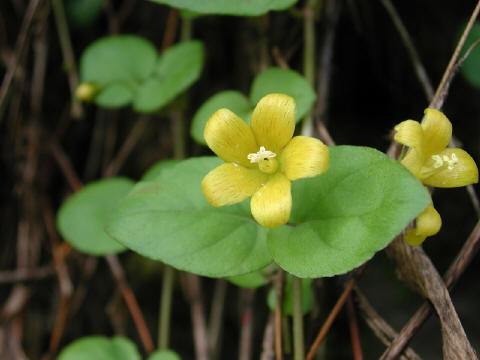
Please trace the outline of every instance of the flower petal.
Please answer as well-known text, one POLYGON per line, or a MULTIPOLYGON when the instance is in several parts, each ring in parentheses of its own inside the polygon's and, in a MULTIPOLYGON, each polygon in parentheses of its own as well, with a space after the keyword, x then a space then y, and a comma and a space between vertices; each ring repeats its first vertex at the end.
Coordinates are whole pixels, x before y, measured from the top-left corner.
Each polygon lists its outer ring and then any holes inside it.
MULTIPOLYGON (((421 181, 426 185, 439 188, 448 188, 465 186, 478 182, 478 169, 475 162, 467 152, 458 148, 448 148, 438 154, 442 158, 445 156, 451 159, 454 156, 456 160, 456 164, 452 165, 451 170, 445 165, 440 169, 421 181)), ((424 164, 426 168, 434 168, 434 159, 430 158, 424 164)))
POLYGON ((266 185, 262 187, 252 196, 251 203, 251 212, 256 221, 262 226, 270 228, 276 227, 287 223, 289 219, 292 205, 291 188, 291 182, 282 173, 278 173, 270 178, 266 185))
POLYGON ((442 224, 441 217, 431 203, 417 218, 416 221, 416 227, 407 231, 404 238, 407 243, 414 246, 420 245, 427 237, 432 236, 439 232, 442 224))
POLYGON ((211 116, 206 125, 204 131, 204 135, 206 142, 212 151, 226 162, 235 162, 247 167, 254 167, 247 158, 248 154, 258 152, 258 147, 251 129, 244 121, 228 109, 220 109, 211 116))
POLYGON ((423 158, 419 152, 416 149, 410 148, 407 152, 404 158, 400 161, 402 165, 406 167, 416 178, 420 178, 422 174, 420 174, 423 162, 423 158))
POLYGON ((294 99, 289 96, 282 94, 268 94, 259 101, 254 110, 252 116, 251 126, 256 139, 259 146, 263 146, 268 150, 279 153, 292 137, 294 132, 295 124, 295 104, 294 99))
POLYGON ((217 207, 225 205, 235 204, 254 194, 260 187, 268 182, 268 176, 256 169, 249 169, 233 163, 227 163, 219 166, 208 173, 202 181, 202 190, 208 202, 212 205, 217 207))
POLYGON ((407 120, 397 124, 394 128, 395 132, 394 136, 394 140, 399 143, 411 148, 415 148, 419 150, 422 144, 423 136, 423 131, 422 127, 419 122, 412 120, 407 120))
POLYGON ((423 148, 423 130, 419 122, 412 120, 407 120, 396 125, 394 129, 395 131, 394 140, 399 143, 409 147, 407 152, 401 162, 408 170, 418 178, 420 175, 420 170, 424 161, 423 148))
POLYGON ((428 156, 438 153, 445 149, 448 145, 452 136, 452 125, 448 118, 440 111, 432 108, 427 108, 424 113, 424 117, 421 124, 424 136, 424 151, 427 157, 428 156))
POLYGON ((281 170, 289 180, 294 180, 307 177, 312 177, 320 174, 326 171, 329 165, 329 152, 328 147, 319 140, 314 138, 303 136, 296 136, 291 139, 281 154, 281 170))

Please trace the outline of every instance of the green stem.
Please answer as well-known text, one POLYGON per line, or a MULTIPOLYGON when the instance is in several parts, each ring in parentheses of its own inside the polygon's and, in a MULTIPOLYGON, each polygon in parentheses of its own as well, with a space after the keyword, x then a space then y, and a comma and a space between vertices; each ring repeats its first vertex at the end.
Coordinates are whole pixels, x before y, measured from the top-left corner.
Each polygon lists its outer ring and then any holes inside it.
POLYGON ((169 345, 170 330, 171 308, 172 299, 174 284, 174 276, 175 270, 169 266, 165 266, 163 275, 163 279, 161 297, 161 301, 159 315, 158 349, 168 349, 169 345))
POLYGON ((305 356, 304 349, 304 341, 303 320, 302 297, 302 279, 292 276, 293 302, 293 332, 294 354, 294 360, 304 360, 305 356))
MULTIPOLYGON (((317 6, 318 0, 307 0, 307 2, 304 11, 304 26, 303 35, 304 39, 303 64, 303 72, 305 77, 313 88, 315 84, 315 10, 317 6)), ((311 112, 309 112, 303 121, 302 128, 302 135, 309 136, 313 136, 313 118, 311 112)))
POLYGON ((181 35, 180 37, 181 41, 187 41, 191 39, 192 35, 192 20, 189 18, 184 18, 186 17, 182 18, 181 29, 181 35))

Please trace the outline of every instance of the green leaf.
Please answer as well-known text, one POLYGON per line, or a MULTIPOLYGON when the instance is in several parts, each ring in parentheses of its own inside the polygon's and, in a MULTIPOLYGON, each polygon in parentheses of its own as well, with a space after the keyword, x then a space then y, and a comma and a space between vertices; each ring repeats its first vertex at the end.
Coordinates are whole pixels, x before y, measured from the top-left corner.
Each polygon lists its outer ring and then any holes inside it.
POLYGON ((132 100, 134 93, 132 88, 128 84, 117 82, 106 85, 99 93, 94 100, 96 104, 102 107, 109 108, 116 108, 124 106, 129 104, 132 100))
POLYGON ((133 182, 125 178, 109 178, 88 184, 81 190, 74 194, 63 203, 57 214, 57 226, 64 239, 70 243, 73 247, 82 252, 94 255, 104 255, 119 252, 125 250, 124 246, 114 240, 107 235, 104 229, 106 220, 118 203, 133 187, 133 182))
POLYGON ((148 360, 181 360, 180 356, 176 353, 172 351, 166 350, 159 350, 149 355, 148 360))
POLYGON ((249 1, 227 0, 151 0, 157 3, 166 4, 181 9, 188 10, 200 13, 207 14, 233 15, 242 16, 256 16, 264 14, 271 10, 284 10, 296 3, 299 0, 261 0, 249 1))
POLYGON ((154 180, 162 174, 163 172, 172 168, 179 163, 179 160, 169 159, 165 159, 167 160, 163 160, 159 161, 149 168, 142 177, 141 181, 149 181, 154 180))
POLYGON ((129 339, 117 336, 115 337, 109 338, 101 336, 91 336, 78 339, 71 343, 63 349, 58 358, 58 360, 83 360, 87 359, 102 360, 140 360, 141 358, 136 347, 129 339))
POLYGON ((154 181, 140 182, 128 196, 120 204, 107 225, 107 232, 118 241, 141 255, 164 262, 179 269, 206 276, 223 277, 245 274, 262 268, 272 261, 266 242, 266 230, 257 225, 250 215, 241 205, 218 208, 211 207, 206 201, 201 190, 201 180, 212 169, 221 163, 220 159, 209 157, 184 160, 171 169, 166 170, 154 181))
MULTIPOLYGON (((314 300, 314 296, 312 288, 312 279, 302 279, 302 310, 304 315, 309 313, 312 309, 314 300)), ((285 287, 283 294, 283 301, 282 312, 287 315, 292 316, 293 314, 293 297, 292 276, 287 273, 285 287)), ((273 287, 269 291, 267 298, 267 304, 272 311, 274 311, 276 304, 276 293, 273 287)))
POLYGON ((296 118, 297 122, 306 115, 313 105, 316 97, 315 91, 303 76, 292 70, 277 68, 269 68, 256 77, 251 88, 250 97, 252 104, 257 104, 260 99, 266 95, 272 93, 284 93, 294 98, 296 105, 296 118))
POLYGON ((293 182, 292 192, 293 202, 291 221, 295 226, 283 226, 269 232, 268 244, 274 259, 283 269, 297 276, 310 278, 331 276, 347 272, 369 260, 376 252, 382 249, 411 221, 430 203, 430 197, 426 189, 401 165, 384 154, 370 148, 349 146, 330 147, 330 160, 331 168, 323 175, 313 178, 293 182))
POLYGON ((185 90, 199 78, 204 62, 204 54, 202 42, 197 41, 183 42, 168 49, 160 56, 155 66, 153 76, 141 85, 135 97, 133 105, 136 111, 150 113, 158 110, 168 103, 185 90))
POLYGON ((236 276, 228 277, 227 280, 236 285, 243 288, 257 288, 262 286, 268 283, 268 279, 262 271, 255 271, 250 273, 236 276))
POLYGON ((209 98, 197 111, 193 119, 191 127, 191 134, 195 141, 201 144, 206 145, 203 134, 205 125, 212 114, 220 108, 227 108, 246 121, 253 108, 248 99, 241 93, 237 91, 233 91, 222 91, 209 98))
MULTIPOLYGON (((474 50, 470 53, 468 57, 460 68, 461 72, 464 77, 469 83, 475 87, 480 88, 480 47, 476 46, 474 50)), ((464 51, 472 46, 472 44, 480 38, 480 24, 478 21, 473 27, 465 43, 464 47, 464 51)), ((462 24, 461 31, 462 33, 466 24, 462 24)))
POLYGON ((93 43, 84 51, 80 60, 80 73, 82 82, 90 82, 102 87, 112 83, 120 82, 128 84, 132 86, 141 82, 149 76, 154 69, 157 58, 157 53, 153 45, 148 41, 140 37, 129 35, 120 35, 101 38, 93 43))
POLYGON ((151 43, 140 37, 129 35, 122 35, 120 36, 112 36, 99 39, 92 44, 84 51, 80 60, 80 73, 81 81, 91 83, 100 88, 95 98, 95 102, 97 105, 109 108, 115 108, 127 105, 132 101, 136 89, 141 83, 147 79, 154 69, 157 58, 157 54, 155 49, 151 43))

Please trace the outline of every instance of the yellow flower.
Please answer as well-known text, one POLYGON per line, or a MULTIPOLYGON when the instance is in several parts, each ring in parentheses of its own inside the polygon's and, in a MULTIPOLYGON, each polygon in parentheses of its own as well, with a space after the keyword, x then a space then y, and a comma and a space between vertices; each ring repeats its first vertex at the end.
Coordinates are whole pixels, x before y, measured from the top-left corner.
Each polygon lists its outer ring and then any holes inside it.
POLYGON ((252 215, 259 224, 271 228, 287 223, 289 219, 292 205, 291 190, 291 180, 316 176, 328 170, 329 158, 328 147, 318 139, 302 136, 293 136, 295 125, 295 101, 285 94, 269 94, 259 101, 253 112, 250 126, 228 109, 220 109, 213 114, 205 126, 204 137, 211 150, 225 162, 206 175, 202 182, 202 190, 209 203, 216 207, 238 203, 251 196, 250 204, 252 215))
MULTIPOLYGON (((478 182, 478 170, 474 161, 468 153, 458 148, 447 148, 452 136, 452 125, 446 116, 438 110, 427 108, 421 123, 413 120, 406 120, 395 126, 395 140, 409 148, 401 162, 404 166, 426 186, 441 188, 450 188, 464 186, 478 182)), ((429 236, 436 234, 441 228, 441 218, 431 203, 416 220, 416 227, 407 231, 405 235, 405 240, 412 245, 419 245, 429 236)))

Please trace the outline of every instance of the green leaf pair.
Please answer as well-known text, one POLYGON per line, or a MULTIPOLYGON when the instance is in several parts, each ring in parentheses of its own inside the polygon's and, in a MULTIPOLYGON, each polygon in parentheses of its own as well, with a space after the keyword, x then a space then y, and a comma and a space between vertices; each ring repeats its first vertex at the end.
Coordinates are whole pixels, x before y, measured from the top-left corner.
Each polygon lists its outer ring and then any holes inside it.
POLYGON ((331 167, 326 174, 305 180, 294 181, 292 189, 293 206, 290 224, 268 231, 257 224, 251 217, 248 201, 232 206, 213 208, 206 202, 200 187, 201 180, 209 171, 220 164, 220 159, 208 157, 185 160, 163 171, 154 181, 141 181, 116 209, 107 226, 107 232, 115 239, 134 251, 182 270, 206 276, 223 277, 245 274, 261 269, 274 262, 288 272, 299 277, 309 278, 331 276, 347 272, 361 265, 389 243, 412 220, 426 207, 430 199, 426 190, 404 167, 384 154, 370 148, 347 146, 331 147, 331 167))
POLYGON ((284 93, 294 98, 296 105, 296 122, 300 121, 310 110, 315 101, 316 95, 314 90, 304 77, 292 70, 277 68, 269 68, 257 76, 252 85, 249 98, 237 91, 222 91, 209 98, 199 109, 194 116, 191 128, 191 136, 200 144, 206 145, 203 133, 205 125, 212 114, 221 108, 227 108, 236 114, 245 121, 249 122, 251 113, 259 100, 266 95, 272 93, 284 93))
POLYGON ((234 15, 241 16, 256 16, 264 14, 271 10, 283 10, 291 6, 299 0, 257 0, 253 1, 223 0, 151 0, 157 3, 169 5, 176 8, 182 9, 204 14, 234 15))
POLYGON ((94 42, 83 53, 80 62, 80 74, 82 83, 92 84, 97 90, 94 100, 97 105, 108 108, 116 108, 132 104, 135 111, 143 113, 150 113, 160 110, 199 78, 204 62, 203 44, 198 41, 187 41, 171 47, 159 55, 153 45, 148 41, 140 37, 129 35, 122 35, 103 38, 94 42))
MULTIPOLYGON (((76 340, 63 349, 57 360, 82 360, 86 359, 99 360, 140 360, 141 357, 134 343, 128 339, 123 337, 117 336, 110 338, 102 336, 88 336, 76 340)), ((148 356, 147 360, 180 360, 180 358, 174 351, 158 350, 148 356)))

